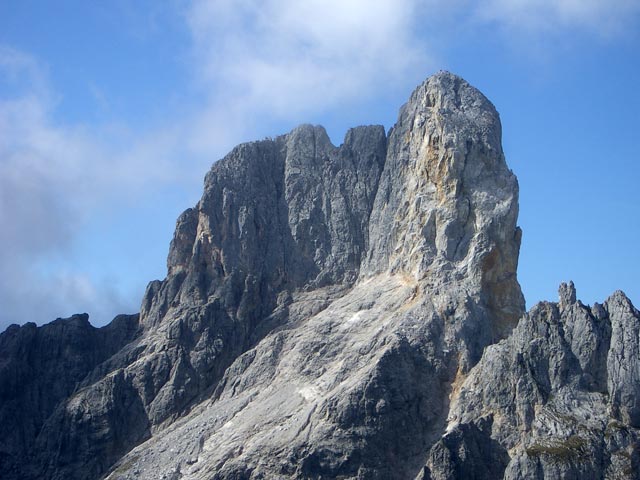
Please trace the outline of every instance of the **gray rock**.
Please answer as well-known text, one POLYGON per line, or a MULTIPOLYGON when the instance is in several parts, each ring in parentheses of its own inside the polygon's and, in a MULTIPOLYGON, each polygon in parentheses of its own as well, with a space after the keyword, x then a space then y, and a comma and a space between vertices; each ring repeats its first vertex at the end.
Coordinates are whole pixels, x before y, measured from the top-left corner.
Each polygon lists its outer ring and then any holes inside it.
POLYGON ((110 478, 148 477, 180 471, 181 478, 272 478, 279 475, 305 477, 411 478, 422 468, 427 452, 444 428, 451 383, 477 362, 485 346, 508 334, 525 307, 515 275, 521 231, 516 227, 518 186, 505 162, 500 143, 501 130, 498 115, 488 100, 464 81, 446 72, 432 77, 415 91, 387 140, 381 127, 363 127, 349 131, 341 148, 332 146, 322 128, 304 126, 277 140, 240 146, 211 170, 200 205, 181 217, 170 255, 169 278, 161 285, 152 285, 142 315, 149 325, 164 325, 183 315, 184 305, 217 300, 232 312, 232 325, 243 325, 250 341, 236 347, 233 341, 224 343, 236 358, 221 379, 209 378, 216 390, 178 423, 136 448, 116 465, 110 478), (171 279, 185 273, 178 288, 171 279), (251 293, 258 282, 260 295, 251 293))
MULTIPOLYGON (((82 382, 95 367, 119 351, 139 334, 138 315, 120 315, 105 327, 98 329, 91 326, 85 313, 65 319, 59 319, 40 328, 31 322, 21 326, 13 325, 0 335, 0 475, 3 479, 20 479, 39 475, 37 466, 33 465, 35 459, 40 453, 36 446, 36 439, 58 406, 78 389, 82 382)), ((60 444, 46 450, 47 455, 57 454, 60 444)))
MULTIPOLYGON (((141 336, 95 368, 77 391, 60 403, 38 435, 35 464, 50 478, 90 478, 99 474, 120 455, 189 411, 191 407, 209 396, 231 363, 269 332, 286 321, 291 292, 317 289, 325 285, 349 286, 355 281, 366 242, 368 221, 386 151, 386 137, 382 126, 362 127, 349 130, 341 147, 333 147, 322 127, 302 126, 283 137, 238 146, 226 158, 215 164, 205 180, 205 193, 197 206, 180 215, 168 258, 168 277, 162 282, 151 282, 143 299, 140 319, 143 329, 141 336), (61 453, 51 454, 62 442, 66 447, 61 453)), ((315 296, 299 307, 307 315, 326 307, 327 302, 315 296)))
POLYGON ((487 431, 486 441, 492 443, 491 454, 506 450, 510 457, 503 474, 494 478, 517 479, 638 478, 640 454, 640 433, 636 423, 637 375, 640 359, 637 347, 640 316, 622 292, 617 292, 602 306, 588 307, 576 300, 575 289, 572 283, 560 285, 560 303, 540 303, 524 316, 510 337, 486 349, 482 358, 454 393, 446 432, 441 442, 432 448, 426 469, 437 474, 431 478, 458 478, 453 472, 474 467, 480 459, 475 454, 442 456, 440 444, 448 445, 462 437, 462 447, 455 443, 456 449, 472 449, 477 441, 468 431, 487 431))
POLYGON ((640 315, 623 292, 617 291, 605 302, 605 308, 608 312, 611 325, 611 336, 610 347, 606 361, 608 378, 607 386, 611 401, 612 416, 633 427, 640 428, 640 315))
POLYGON ((123 317, 97 335, 84 317, 64 324, 82 323, 79 335, 57 335, 48 344, 50 366, 31 374, 22 352, 37 350, 31 338, 59 327, 12 326, 0 338, 0 393, 0 415, 7 420, 0 452, 1 478, 218 479, 311 478, 407 479, 484 478, 627 478, 638 470, 639 314, 621 292, 590 308, 577 301, 574 284, 560 286, 560 303, 541 303, 526 314, 516 274, 521 233, 517 225, 518 185, 503 156, 500 119, 492 104, 465 80, 442 71, 418 86, 387 137, 380 125, 350 129, 340 147, 332 145, 323 127, 304 125, 283 136, 237 146, 207 173, 202 199, 179 217, 168 255, 166 279, 149 283, 138 317, 123 317), (78 341, 83 345, 69 364, 68 356, 78 341), (44 402, 38 401, 50 388, 54 393, 44 402))

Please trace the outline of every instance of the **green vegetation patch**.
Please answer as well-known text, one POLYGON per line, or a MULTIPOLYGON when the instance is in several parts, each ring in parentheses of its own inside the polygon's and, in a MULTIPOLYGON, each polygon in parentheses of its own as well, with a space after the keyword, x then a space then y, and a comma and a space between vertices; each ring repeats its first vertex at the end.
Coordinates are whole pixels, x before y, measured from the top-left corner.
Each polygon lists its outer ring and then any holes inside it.
POLYGON ((585 453, 587 442, 584 438, 576 435, 573 435, 562 441, 552 441, 547 444, 535 443, 530 446, 526 449, 526 453, 531 457, 542 456, 548 456, 565 459, 581 456, 585 453))

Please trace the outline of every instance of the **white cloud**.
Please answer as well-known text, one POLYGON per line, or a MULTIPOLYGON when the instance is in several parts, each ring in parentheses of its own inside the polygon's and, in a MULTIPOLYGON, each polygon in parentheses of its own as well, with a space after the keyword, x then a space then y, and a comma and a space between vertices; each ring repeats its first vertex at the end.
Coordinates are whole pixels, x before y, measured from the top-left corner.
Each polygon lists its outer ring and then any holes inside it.
POLYGON ((30 56, 20 51, 4 45, 0 45, 0 70, 4 78, 6 86, 12 85, 34 93, 41 97, 48 95, 48 91, 46 79, 46 73, 42 66, 30 56))
POLYGON ((390 85, 408 83, 412 87, 419 71, 428 72, 429 56, 424 46, 414 41, 416 24, 415 9, 418 5, 415 0, 313 0, 302 2, 291 0, 222 0, 213 2, 200 0, 193 3, 188 13, 188 19, 195 43, 194 58, 202 88, 210 93, 208 109, 212 116, 225 118, 236 130, 246 126, 248 120, 266 115, 272 119, 296 119, 306 114, 329 110, 344 102, 353 103, 370 96, 390 85))
POLYGON ((244 139, 256 121, 280 119, 296 122, 322 112, 355 104, 393 88, 409 89, 437 67, 435 44, 447 41, 449 27, 476 29, 480 26, 494 26, 521 51, 548 43, 552 37, 569 34, 576 29, 600 36, 616 35, 622 31, 629 18, 639 12, 640 0, 418 0, 195 0, 189 4, 186 16, 194 42, 193 60, 196 80, 208 100, 192 124, 191 145, 206 150, 214 149, 229 138, 244 139))
POLYGON ((0 47, 0 82, 6 91, 0 99, 0 303, 0 331, 7 322, 48 321, 59 315, 92 306, 89 311, 103 321, 123 306, 129 304, 128 310, 135 310, 140 299, 122 298, 107 283, 79 271, 65 270, 43 273, 41 266, 73 253, 74 242, 90 217, 100 208, 118 203, 124 208, 142 196, 150 196, 168 184, 192 180, 195 173, 181 167, 176 151, 179 135, 174 129, 144 133, 108 128, 67 125, 55 120, 56 99, 49 86, 45 68, 33 57, 14 49, 0 47))
POLYGON ((105 279, 96 280, 81 272, 66 270, 61 270, 48 274, 41 273, 32 262, 26 262, 21 259, 9 258, 3 254, 0 269, 0 303, 2 307, 2 316, 0 320, 0 326, 3 330, 9 323, 22 324, 26 322, 46 323, 58 317, 65 317, 77 313, 86 312, 90 314, 92 322, 104 323, 120 313, 133 313, 138 310, 139 300, 128 293, 124 294, 117 287, 117 282, 111 282, 105 279))
POLYGON ((570 28, 578 28, 590 33, 607 36, 617 35, 623 30, 629 20, 640 12, 640 1, 635 0, 486 0, 477 4, 475 11, 479 20, 491 22, 495 22, 514 31, 518 30, 527 33, 558 33, 570 28))

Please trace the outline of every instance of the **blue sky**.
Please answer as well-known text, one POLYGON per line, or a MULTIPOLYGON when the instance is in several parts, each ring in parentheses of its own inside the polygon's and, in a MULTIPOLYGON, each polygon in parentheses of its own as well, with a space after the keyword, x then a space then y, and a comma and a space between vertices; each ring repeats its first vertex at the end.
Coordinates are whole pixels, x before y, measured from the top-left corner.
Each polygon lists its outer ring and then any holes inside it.
POLYGON ((618 288, 640 304, 639 194, 640 66, 640 0, 450 0, 270 0, 54 2, 0 0, 0 327, 32 320, 39 324, 85 310, 96 324, 104 324, 118 313, 137 311, 147 281, 165 276, 165 260, 178 213, 198 201, 205 172, 236 143, 285 133, 301 122, 323 124, 337 145, 348 127, 363 124, 393 125, 400 106, 423 79, 441 69, 452 70, 483 91, 495 103, 503 121, 503 141, 508 162, 520 181, 520 224, 524 231, 519 277, 529 307, 540 299, 555 300, 558 283, 572 278, 584 303, 602 301, 618 288))

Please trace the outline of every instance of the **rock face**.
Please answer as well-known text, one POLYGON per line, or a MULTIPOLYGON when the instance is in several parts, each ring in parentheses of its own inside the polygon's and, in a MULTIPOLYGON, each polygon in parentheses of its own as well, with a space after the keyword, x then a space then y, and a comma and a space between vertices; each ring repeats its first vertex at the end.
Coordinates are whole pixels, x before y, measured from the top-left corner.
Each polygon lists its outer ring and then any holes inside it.
MULTIPOLYGON (((65 319, 59 319, 38 329, 34 323, 28 323, 21 327, 12 324, 0 337, 0 478, 37 478, 38 472, 32 468, 32 459, 36 454, 36 441, 59 405, 71 396, 86 377, 99 365, 134 340, 139 333, 138 315, 130 316, 120 315, 107 326, 97 330, 89 324, 88 315, 84 314, 65 319)), ((61 445, 51 445, 52 449, 47 451, 47 455, 57 455, 61 445)))
POLYGON ((458 77, 442 71, 417 88, 387 136, 381 126, 353 128, 336 148, 321 127, 302 126, 281 137, 240 145, 210 169, 201 201, 180 216, 169 252, 167 278, 149 284, 139 316, 118 318, 106 328, 94 330, 84 316, 40 326, 11 327, 0 336, 0 406, 1 419, 0 470, 1 478, 106 479, 144 478, 203 479, 322 478, 401 479, 432 478, 628 478, 638 467, 640 316, 621 292, 591 309, 576 301, 574 285, 562 286, 560 304, 540 304, 526 315, 516 272, 521 233, 517 227, 518 185, 503 156, 499 116, 485 96, 458 77))
POLYGON ((640 361, 640 314, 622 292, 616 292, 602 305, 586 306, 577 300, 574 285, 561 284, 559 303, 540 303, 522 318, 510 337, 487 348, 483 357, 454 392, 445 436, 432 448, 423 475, 432 479, 469 478, 539 479, 548 478, 607 478, 611 479, 640 478, 640 433, 638 420, 640 389, 639 375, 640 361), (479 455, 483 448, 499 459, 491 461, 488 455, 479 455), (463 471, 488 472, 465 478, 463 471), (494 471, 487 470, 489 462, 494 471))

